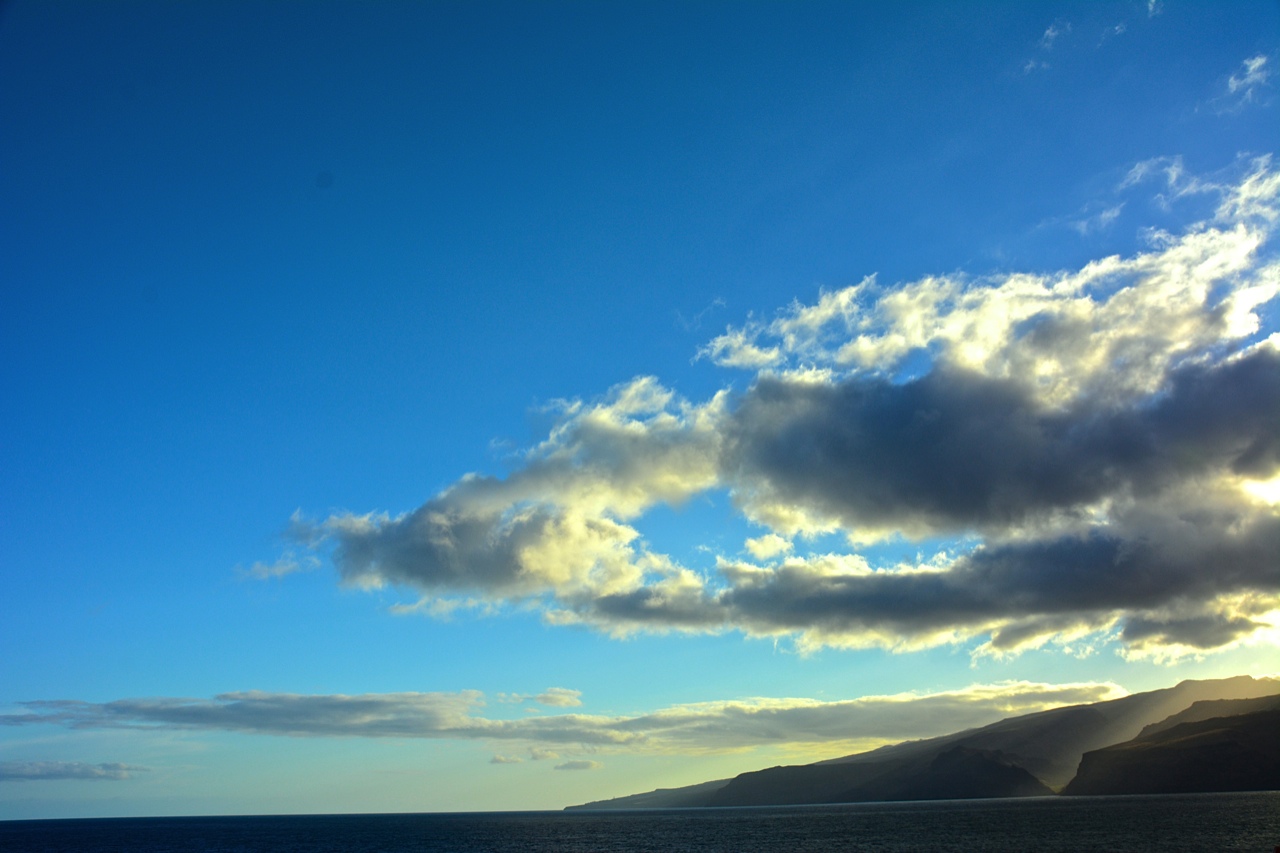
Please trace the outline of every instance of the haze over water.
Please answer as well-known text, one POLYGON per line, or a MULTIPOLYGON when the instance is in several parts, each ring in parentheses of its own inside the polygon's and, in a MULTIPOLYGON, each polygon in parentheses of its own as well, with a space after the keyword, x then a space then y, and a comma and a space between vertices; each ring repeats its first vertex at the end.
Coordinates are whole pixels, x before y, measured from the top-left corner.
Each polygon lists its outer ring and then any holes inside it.
POLYGON ((10 849, 46 853, 116 849, 150 853, 166 850, 292 853, 434 851, 457 853, 657 853, 767 850, 914 853, 923 850, 993 853, 1036 850, 1045 853, 1085 853, 1123 850, 1132 853, 1266 853, 1280 835, 1280 793, 1267 793, 986 801, 959 801, 776 808, 704 809, 602 814, 531 813, 313 816, 82 820, 24 824, 0 823, 0 843, 10 849))

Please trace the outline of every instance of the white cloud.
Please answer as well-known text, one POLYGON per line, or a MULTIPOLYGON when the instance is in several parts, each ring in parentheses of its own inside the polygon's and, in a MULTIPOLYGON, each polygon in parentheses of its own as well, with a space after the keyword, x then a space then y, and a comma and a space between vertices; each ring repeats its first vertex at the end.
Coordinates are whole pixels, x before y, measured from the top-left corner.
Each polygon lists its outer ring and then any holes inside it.
POLYGON ((763 536, 746 540, 745 547, 752 556, 758 560, 766 560, 790 552, 793 548, 793 544, 787 539, 774 533, 770 533, 763 536))
POLYGON ((1070 33, 1072 28, 1070 23, 1065 21, 1060 20, 1055 22, 1047 28, 1040 40, 1040 46, 1046 50, 1051 50, 1059 38, 1070 33))
POLYGON ((600 769, 604 765, 599 762, 592 760, 570 760, 557 765, 553 769, 570 771, 579 770, 591 770, 600 769))
POLYGON ((1107 208, 1097 213, 1072 222, 1071 227, 1082 235, 1086 235, 1108 229, 1122 213, 1124 205, 1122 203, 1107 208))
POLYGON ((722 335, 714 339, 698 352, 698 358, 707 358, 722 366, 750 369, 760 369, 772 366, 781 361, 781 352, 777 347, 763 348, 756 345, 751 327, 740 329, 729 329, 722 335))
POLYGON ((1218 96, 1209 103, 1211 108, 1220 113, 1236 113, 1249 106, 1261 103, 1267 90, 1272 86, 1271 80, 1273 76, 1270 58, 1262 53, 1244 60, 1238 70, 1228 76, 1225 85, 1218 96))
MULTIPOLYGON (((1273 553, 1280 550, 1280 514, 1243 485, 1280 475, 1280 348, 1258 341, 1261 311, 1280 295, 1280 263, 1271 242, 1280 213, 1280 172, 1263 156, 1215 176, 1192 175, 1180 158, 1165 156, 1134 165, 1120 187, 1134 193, 1154 184, 1171 211, 1190 198, 1216 205, 1211 215, 1174 231, 1153 231, 1144 251, 1095 259, 1073 270, 934 275, 885 288, 873 276, 725 332, 701 351, 714 364, 755 371, 750 387, 690 402, 649 376, 621 384, 597 401, 560 401, 552 430, 505 479, 468 474, 411 513, 337 514, 317 523, 294 519, 300 544, 329 552, 344 581, 355 585, 412 587, 423 598, 400 609, 442 615, 460 608, 492 612, 511 605, 539 610, 553 624, 587 624, 617 636, 636 631, 741 632, 752 636, 793 638, 800 647, 875 645, 900 650, 963 642, 980 654, 1004 655, 1050 642, 1077 648, 1114 635, 1125 648, 1227 648, 1269 628, 1240 608, 1242 594, 1270 603, 1280 592, 1273 553), (757 565, 719 555, 714 570, 697 572, 648 544, 641 530, 647 511, 709 493, 727 494, 743 517, 767 530, 744 544, 757 565), (871 565, 860 550, 867 542, 951 536, 951 557, 913 567, 871 565), (851 548, 847 554, 794 554, 795 537, 842 533, 851 548), (926 365, 904 380, 898 375, 907 362, 926 365), (1174 619, 1169 608, 1205 608, 1174 619), (1233 566, 1206 575, 1203 565, 1233 566)), ((1115 222, 1119 204, 1093 215, 1089 229, 1115 222)))
POLYGON ((564 688, 553 687, 534 697, 535 701, 546 706, 559 707, 572 707, 582 705, 581 696, 581 691, 564 688))
POLYGON ((314 570, 320 566, 320 560, 312 554, 299 555, 291 551, 283 555, 273 563, 255 562, 250 568, 239 570, 242 575, 258 580, 264 580, 281 577, 298 572, 314 570))
MULTIPOLYGON (((1023 379, 1044 402, 1061 404, 1113 390, 1127 395, 1149 393, 1179 358, 1232 339, 1215 312, 1221 288, 1232 294, 1251 285, 1271 288, 1257 253, 1270 236, 1269 223, 1257 220, 1275 216, 1279 175, 1264 157, 1234 186, 1188 178, 1178 158, 1138 164, 1124 183, 1133 186, 1160 168, 1177 195, 1216 192, 1222 199, 1217 220, 1193 225, 1173 244, 1128 258, 1114 256, 1095 260, 1079 270, 1052 274, 1018 273, 978 280, 957 276, 931 276, 885 291, 871 279, 822 296, 814 306, 794 305, 771 324, 736 331, 745 345, 772 339, 782 359, 887 374, 912 352, 929 351, 937 360, 990 377, 1023 379)), ((1111 220, 1119 212, 1112 207, 1102 215, 1111 220)))
MULTIPOLYGON (((552 707, 573 707, 582 705, 581 691, 566 688, 552 687, 541 693, 533 695, 514 693, 498 693, 496 697, 498 702, 506 704, 520 704, 531 700, 542 705, 552 707)), ((537 709, 529 708, 528 712, 537 712, 537 709)))
POLYGON ((1258 87, 1265 85, 1269 80, 1272 72, 1267 68, 1268 58, 1262 54, 1245 60, 1242 64, 1242 68, 1240 72, 1231 75, 1228 80, 1228 91, 1234 94, 1239 94, 1248 99, 1258 87))

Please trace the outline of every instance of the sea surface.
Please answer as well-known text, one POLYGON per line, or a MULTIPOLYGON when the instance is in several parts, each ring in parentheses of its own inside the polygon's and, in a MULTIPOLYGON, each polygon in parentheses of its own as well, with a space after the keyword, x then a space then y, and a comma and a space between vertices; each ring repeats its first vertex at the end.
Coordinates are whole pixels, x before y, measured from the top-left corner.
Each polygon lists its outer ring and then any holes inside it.
POLYGON ((276 851, 283 853, 418 851, 472 853, 563 851, 567 853, 656 853, 660 851, 964 851, 968 853, 1120 851, 1170 853, 1245 851, 1271 853, 1280 845, 1280 792, 856 804, 831 806, 580 812, 127 818, 0 822, 0 851, 126 851, 142 853, 165 851, 276 851))

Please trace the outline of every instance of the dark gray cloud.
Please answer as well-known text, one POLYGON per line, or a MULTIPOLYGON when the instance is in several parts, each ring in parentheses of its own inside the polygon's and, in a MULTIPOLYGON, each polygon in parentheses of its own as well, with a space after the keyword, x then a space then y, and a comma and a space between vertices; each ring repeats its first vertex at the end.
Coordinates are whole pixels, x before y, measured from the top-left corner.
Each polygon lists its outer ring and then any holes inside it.
POLYGON ((371 580, 424 587, 463 587, 508 590, 521 586, 520 555, 522 547, 544 538, 556 515, 546 507, 535 507, 517 517, 503 518, 501 511, 467 511, 457 508, 450 496, 443 496, 400 518, 364 524, 350 524, 338 532, 333 558, 345 580, 359 583, 371 580))
POLYGON ((1214 613, 1194 616, 1167 618, 1131 617, 1127 619, 1122 634, 1123 639, 1131 645, 1155 644, 1161 646, 1178 644, 1202 650, 1217 648, 1266 626, 1266 623, 1257 622, 1244 616, 1214 613))
MULTIPOLYGON (((1240 591, 1280 592, 1280 520, 1268 516, 1244 521, 1244 529, 1230 532, 1211 528, 1168 544, 1143 537, 1122 538, 1101 533, 979 549, 943 571, 889 572, 850 576, 831 576, 783 567, 762 584, 735 587, 722 595, 717 604, 731 611, 734 619, 762 630, 816 630, 835 635, 876 631, 908 638, 957 628, 993 632, 995 647, 1010 647, 1038 630, 1056 625, 1085 624, 1098 629, 1122 613, 1149 611, 1191 600, 1205 603, 1240 591), (1002 624, 1014 621, 1010 636, 1004 636, 1002 624)), ((1206 635, 1191 622, 1165 622, 1164 638, 1204 648, 1206 635)), ((1218 646, 1240 634, 1218 634, 1218 646)), ((1229 624, 1243 629, 1247 623, 1232 619, 1229 624)), ((1127 640, 1139 636, 1126 630, 1127 640)))
MULTIPOLYGON (((1280 295, 1280 262, 1269 242, 1280 219, 1280 172, 1265 156, 1236 164, 1230 181, 1191 176, 1177 157, 1137 164, 1119 189, 1134 192, 1155 176, 1168 206, 1192 196, 1219 200, 1213 216, 1174 233, 1150 232, 1150 251, 1096 259, 1075 271, 929 277, 883 289, 873 277, 717 336, 700 354, 719 365, 758 371, 744 391, 723 390, 699 405, 682 399, 649 376, 619 385, 599 400, 562 402, 552 431, 504 478, 469 475, 402 516, 345 514, 293 525, 298 547, 327 550, 344 581, 363 586, 397 585, 423 596, 393 609, 434 614, 513 603, 541 610, 552 623, 585 623, 618 635, 637 630, 723 631, 793 638, 803 647, 877 645, 901 649, 975 641, 979 652, 1009 653, 1047 640, 1102 632, 1123 651, 1220 648, 1277 622, 1280 508, 1280 335, 1268 337, 1260 310, 1280 295), (651 547, 642 532, 646 512, 710 492, 727 493, 746 519, 764 529, 699 573, 651 547), (926 538, 947 541, 921 566, 874 564, 873 544, 926 538), (816 553, 813 535, 844 534, 846 553, 816 553)), ((259 573, 278 575, 295 564, 286 561, 259 573)))
POLYGON ((307 695, 252 692, 222 694, 212 699, 156 698, 124 699, 101 704, 71 700, 48 700, 19 703, 28 710, 20 714, 0 715, 0 725, 48 723, 75 728, 145 728, 187 730, 216 730, 298 736, 418 737, 431 735, 460 724, 465 725, 469 710, 482 699, 478 693, 410 693, 367 695, 307 695))
POLYGON ((1145 498, 1192 478, 1225 472, 1265 479, 1280 470, 1280 351, 1260 350, 1225 364, 1193 364, 1175 372, 1162 392, 1121 407, 1086 399, 1066 411, 1046 410, 1021 382, 942 368, 903 385, 875 378, 820 384, 767 376, 757 381, 726 424, 725 465, 747 510, 770 515, 773 504, 834 520, 856 536, 861 528, 911 530, 926 533, 952 533, 969 530, 997 531, 1055 513, 1078 510, 1106 497, 1121 494, 1145 498))
POLYGON ((139 772, 146 772, 150 768, 120 763, 107 763, 91 764, 79 762, 49 761, 0 761, 0 782, 70 780, 120 781, 131 778, 132 774, 139 772))
MULTIPOLYGON (((716 751, 779 743, 821 744, 857 740, 895 740, 932 735, 993 721, 1014 711, 1025 712, 1113 697, 1119 689, 1107 683, 1049 684, 1010 682, 933 694, 907 694, 825 702, 804 699, 760 698, 676 706, 645 714, 611 716, 575 713, 493 720, 479 714, 484 698, 474 691, 455 694, 396 693, 353 696, 278 694, 246 691, 202 700, 166 697, 95 703, 65 700, 27 702, 23 713, 0 716, 0 725, 57 725, 76 729, 125 728, 148 730, 222 731, 271 736, 459 739, 528 744, 531 758, 558 758, 561 751, 716 751)), ((499 753, 494 763, 513 763, 515 759, 499 753)))
POLYGON ((1053 538, 984 545, 944 567, 905 571, 845 572, 831 569, 823 559, 789 560, 771 570, 742 574, 725 587, 696 589, 674 598, 648 588, 581 602, 577 612, 587 622, 708 630, 732 625, 759 634, 811 634, 814 639, 855 645, 878 644, 895 638, 908 644, 955 630, 966 636, 990 635, 992 650, 1012 650, 1036 638, 1080 628, 1098 631, 1119 620, 1123 627, 1121 638, 1129 644, 1175 643, 1202 649, 1220 646, 1265 625, 1240 613, 1234 597, 1261 594, 1264 603, 1280 593, 1280 519, 1272 513, 1228 507, 1214 513, 1174 507, 1166 513, 1133 510, 1122 514, 1110 525, 1053 538))
POLYGON ((1272 477, 1280 470, 1280 351, 1260 349, 1221 364, 1191 364, 1174 373, 1164 391, 1129 406, 1046 413, 1020 393, 1016 384, 939 371, 905 385, 872 378, 817 385, 774 377, 757 382, 734 412, 725 445, 739 483, 752 483, 746 502, 766 498, 817 515, 834 515, 851 532, 864 525, 941 530, 1003 530, 1031 524, 1031 533, 991 539, 943 567, 912 571, 849 572, 818 560, 789 559, 770 571, 727 573, 727 583, 678 591, 644 587, 576 602, 576 610, 587 622, 695 629, 735 626, 759 633, 808 632, 816 636, 918 639, 952 630, 991 635, 992 649, 1012 649, 1039 636, 1082 626, 1100 629, 1119 619, 1127 643, 1176 642, 1199 649, 1221 646, 1264 624, 1217 606, 1223 598, 1248 592, 1280 595, 1280 515, 1212 485, 1225 476, 1272 477), (1111 503, 1104 520, 1091 519, 1084 510, 1103 499, 1111 503), (1038 531, 1033 523, 1064 516, 1069 523, 1038 531), (1170 607, 1185 614, 1174 619, 1162 612, 1170 607))
POLYGON ((100 704, 73 700, 44 700, 19 703, 26 712, 0 716, 0 725, 54 724, 76 729, 115 728, 167 730, 204 730, 301 737, 427 738, 530 740, 552 743, 613 744, 637 739, 636 735, 615 729, 608 720, 571 714, 510 720, 487 719, 474 713, 485 702, 479 692, 340 695, 281 694, 253 691, 218 695, 212 699, 162 698, 124 699, 100 704))

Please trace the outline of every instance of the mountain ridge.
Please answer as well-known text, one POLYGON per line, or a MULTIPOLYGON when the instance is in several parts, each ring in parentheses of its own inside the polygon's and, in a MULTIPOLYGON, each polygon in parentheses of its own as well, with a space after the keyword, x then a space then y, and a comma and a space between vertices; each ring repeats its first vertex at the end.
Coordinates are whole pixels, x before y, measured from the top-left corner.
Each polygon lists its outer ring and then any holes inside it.
POLYGON ((1181 723, 1126 742, 1084 754, 1076 777, 1062 791, 1066 795, 1152 794, 1243 791, 1280 789, 1280 707, 1223 717, 1217 717, 1181 723))
POLYGON ((888 745, 873 750, 802 765, 777 766, 685 787, 663 789, 567 807, 571 810, 798 804, 941 798, 1047 795, 1063 789, 1074 779, 1084 754, 1136 739, 1146 729, 1203 702, 1249 700, 1280 693, 1280 679, 1239 676, 1201 681, 1186 680, 1174 686, 1095 703, 1061 707, 1008 718, 983 726, 945 735, 888 745), (952 753, 951 759, 938 764, 942 756, 952 753))

